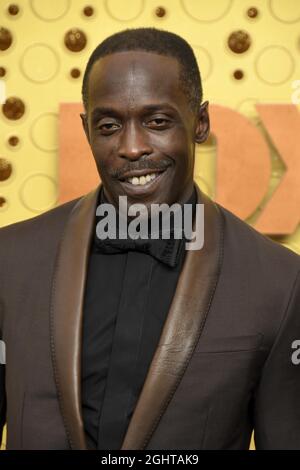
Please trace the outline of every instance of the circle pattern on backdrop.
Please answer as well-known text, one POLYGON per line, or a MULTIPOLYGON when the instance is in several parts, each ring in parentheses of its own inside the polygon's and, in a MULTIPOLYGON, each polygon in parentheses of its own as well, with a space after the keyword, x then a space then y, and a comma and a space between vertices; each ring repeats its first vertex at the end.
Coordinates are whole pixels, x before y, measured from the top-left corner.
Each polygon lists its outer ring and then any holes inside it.
POLYGON ((45 44, 35 44, 28 47, 21 58, 20 64, 21 70, 24 76, 29 80, 34 82, 41 83, 49 81, 54 78, 57 74, 59 69, 59 58, 57 54, 53 48, 45 44))
POLYGON ((64 17, 70 8, 71 0, 47 1, 35 0, 31 0, 30 4, 33 12, 39 19, 46 21, 55 21, 60 19, 64 17))
POLYGON ((45 152, 55 152, 58 148, 57 137, 58 119, 58 115, 55 113, 44 113, 37 118, 33 123, 30 130, 30 136, 33 143, 36 148, 45 152))

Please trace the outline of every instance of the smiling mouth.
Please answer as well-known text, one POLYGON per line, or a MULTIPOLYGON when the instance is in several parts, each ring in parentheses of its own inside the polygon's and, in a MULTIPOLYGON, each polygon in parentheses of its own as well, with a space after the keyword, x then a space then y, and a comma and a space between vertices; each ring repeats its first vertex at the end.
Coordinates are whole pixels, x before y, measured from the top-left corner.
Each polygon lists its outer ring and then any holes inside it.
POLYGON ((145 173, 141 175, 135 175, 124 178, 121 179, 121 181, 129 183, 135 186, 138 185, 142 185, 142 186, 148 183, 157 178, 159 174, 166 170, 159 170, 161 171, 145 173))
POLYGON ((167 171, 168 167, 163 170, 153 172, 145 173, 139 176, 137 175, 125 177, 120 179, 120 183, 126 187, 129 191, 134 192, 145 192, 151 189, 151 190, 155 188, 159 181, 167 171))

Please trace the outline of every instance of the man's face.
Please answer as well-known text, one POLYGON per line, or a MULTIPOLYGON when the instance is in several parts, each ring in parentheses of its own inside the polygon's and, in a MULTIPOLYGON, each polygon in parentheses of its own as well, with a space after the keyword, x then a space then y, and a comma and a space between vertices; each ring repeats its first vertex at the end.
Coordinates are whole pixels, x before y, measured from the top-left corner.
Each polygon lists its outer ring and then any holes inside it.
POLYGON ((85 131, 92 150, 107 199, 117 206, 119 201, 119 196, 127 196, 128 205, 139 202, 145 204, 149 210, 151 203, 165 203, 170 204, 183 201, 191 195, 193 187, 194 151, 195 142, 203 142, 208 137, 209 127, 207 103, 203 104, 197 117, 191 112, 185 95, 181 89, 179 81, 179 64, 175 58, 142 51, 129 51, 112 54, 100 59, 93 65, 89 79, 89 101, 87 115, 81 115, 85 131))

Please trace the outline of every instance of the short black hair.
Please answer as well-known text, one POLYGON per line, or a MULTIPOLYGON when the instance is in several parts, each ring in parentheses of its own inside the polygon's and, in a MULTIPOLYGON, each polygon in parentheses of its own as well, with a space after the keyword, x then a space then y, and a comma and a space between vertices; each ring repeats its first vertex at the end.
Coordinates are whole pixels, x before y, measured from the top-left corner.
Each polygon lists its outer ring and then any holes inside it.
POLYGON ((179 78, 181 88, 187 98, 191 111, 196 114, 198 112, 202 99, 202 86, 200 72, 198 66, 197 61, 191 46, 180 36, 171 32, 154 28, 146 27, 148 28, 141 28, 127 29, 116 33, 108 37, 96 47, 89 58, 85 71, 82 84, 82 99, 86 112, 88 108, 88 80, 93 64, 99 59, 103 57, 117 52, 138 50, 155 53, 172 57, 178 60, 180 66, 180 74, 179 78))

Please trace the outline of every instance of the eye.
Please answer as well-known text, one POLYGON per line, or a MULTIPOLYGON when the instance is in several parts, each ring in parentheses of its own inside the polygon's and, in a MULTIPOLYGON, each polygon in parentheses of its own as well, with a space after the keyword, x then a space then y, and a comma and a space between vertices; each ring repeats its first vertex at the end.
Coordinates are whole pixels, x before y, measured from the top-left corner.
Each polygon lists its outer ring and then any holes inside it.
POLYGON ((111 133, 118 129, 119 129, 120 125, 116 123, 112 122, 106 122, 108 123, 104 123, 98 126, 97 129, 101 131, 101 133, 105 134, 106 135, 111 133))
POLYGON ((170 122, 170 120, 162 117, 156 117, 158 118, 154 118, 148 121, 148 125, 150 125, 150 127, 157 128, 164 128, 168 126, 170 122))

